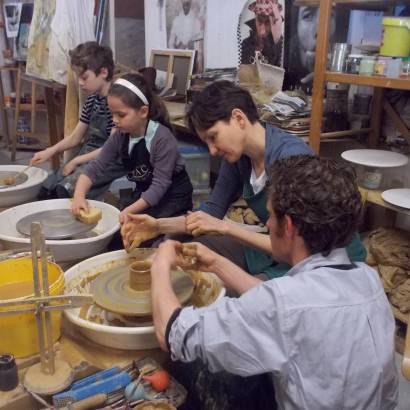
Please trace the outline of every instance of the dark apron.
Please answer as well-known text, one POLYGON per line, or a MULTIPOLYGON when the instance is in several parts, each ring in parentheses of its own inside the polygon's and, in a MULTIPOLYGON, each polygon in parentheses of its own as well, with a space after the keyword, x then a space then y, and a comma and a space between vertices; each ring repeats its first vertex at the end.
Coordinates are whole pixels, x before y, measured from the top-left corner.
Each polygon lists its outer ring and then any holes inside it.
MULTIPOLYGON (((290 265, 275 262, 271 255, 258 251, 248 247, 245 247, 245 257, 247 264, 249 273, 253 275, 261 273, 265 273, 268 277, 270 279, 284 276, 290 269, 290 265)), ((267 206, 266 188, 255 195, 249 181, 245 179, 243 190, 243 197, 249 206, 255 213, 263 224, 266 224, 269 217, 267 206)), ((359 262, 365 260, 367 255, 366 250, 361 241, 358 233, 356 232, 352 239, 346 247, 347 252, 351 260, 359 262)))
MULTIPOLYGON (((283 276, 289 268, 283 273, 281 269, 278 273, 276 268, 277 264, 273 259, 271 255, 245 246, 245 257, 249 273, 253 275, 264 273, 271 279, 277 277, 283 276)), ((255 195, 249 181, 247 179, 244 181, 243 192, 243 197, 247 203, 248 207, 252 209, 262 223, 266 224, 269 217, 266 204, 267 203, 266 188, 255 195)))
MULTIPOLYGON (((70 175, 66 176, 62 174, 64 166, 62 166, 48 177, 43 184, 43 194, 48 194, 49 198, 68 197, 72 197, 74 193, 76 183, 80 175, 88 163, 87 162, 76 167, 70 175)), ((90 120, 84 142, 77 156, 89 153, 103 146, 105 142, 109 137, 106 133, 108 122, 107 116, 98 112, 98 110, 93 110, 90 116, 90 120)), ((95 199, 101 199, 102 195, 106 192, 112 181, 124 175, 124 169, 119 159, 117 162, 109 165, 105 170, 103 175, 98 178, 98 182, 92 186, 86 198, 95 199)))
MULTIPOLYGON (((151 185, 153 177, 153 168, 150 161, 150 154, 146 146, 146 142, 145 137, 134 145, 130 153, 128 153, 129 138, 125 138, 125 142, 122 147, 122 161, 128 173, 126 178, 135 184, 135 189, 126 196, 122 196, 120 199, 122 209, 140 199, 142 193, 146 191, 151 185)), ((191 182, 185 168, 176 174, 174 173, 172 177, 172 181, 170 186, 157 205, 150 207, 144 212, 156 218, 169 217, 182 215, 192 209, 192 194, 193 190, 191 182)))

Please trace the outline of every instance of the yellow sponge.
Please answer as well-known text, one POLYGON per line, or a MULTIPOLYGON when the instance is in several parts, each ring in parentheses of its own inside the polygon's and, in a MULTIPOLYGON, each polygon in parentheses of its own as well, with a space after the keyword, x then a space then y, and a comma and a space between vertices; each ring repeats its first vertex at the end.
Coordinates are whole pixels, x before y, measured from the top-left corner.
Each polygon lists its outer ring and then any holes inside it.
POLYGON ((102 213, 101 209, 93 207, 91 207, 88 212, 83 211, 85 210, 80 210, 80 214, 76 217, 82 222, 86 224, 93 224, 98 222, 102 217, 102 213))

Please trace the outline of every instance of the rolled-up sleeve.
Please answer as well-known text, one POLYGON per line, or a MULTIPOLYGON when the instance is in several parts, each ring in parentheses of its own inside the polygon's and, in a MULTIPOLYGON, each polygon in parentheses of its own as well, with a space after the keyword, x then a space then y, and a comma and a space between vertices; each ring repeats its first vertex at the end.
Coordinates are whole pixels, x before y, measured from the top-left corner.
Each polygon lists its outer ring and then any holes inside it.
POLYGON ((199 358, 206 364, 210 371, 216 372, 224 370, 237 375, 246 376, 268 372, 283 371, 287 357, 285 340, 281 330, 283 325, 279 309, 278 301, 271 287, 267 287, 262 284, 252 289, 237 299, 229 298, 224 298, 207 307, 196 309, 192 307, 184 308, 172 325, 169 337, 172 359, 189 362, 199 358))

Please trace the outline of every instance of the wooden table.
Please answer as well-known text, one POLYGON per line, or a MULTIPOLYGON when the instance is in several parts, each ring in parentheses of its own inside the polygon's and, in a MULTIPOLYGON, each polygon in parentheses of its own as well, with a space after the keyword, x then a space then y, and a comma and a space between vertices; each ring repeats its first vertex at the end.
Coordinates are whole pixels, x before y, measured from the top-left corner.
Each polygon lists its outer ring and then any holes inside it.
MULTIPOLYGON (((120 350, 99 345, 88 339, 80 333, 76 327, 63 316, 62 321, 62 336, 55 345, 56 357, 66 361, 75 369, 76 379, 85 377, 102 369, 109 368, 115 365, 124 366, 133 360, 137 360, 148 356, 154 359, 163 367, 167 367, 169 355, 158 348, 147 350, 120 350)), ((0 392, 0 410, 35 410, 41 408, 41 404, 37 403, 20 385, 11 392, 0 392)), ((39 355, 24 359, 20 359, 17 361, 19 369, 19 379, 22 383, 26 370, 33 364, 39 362, 39 355)))

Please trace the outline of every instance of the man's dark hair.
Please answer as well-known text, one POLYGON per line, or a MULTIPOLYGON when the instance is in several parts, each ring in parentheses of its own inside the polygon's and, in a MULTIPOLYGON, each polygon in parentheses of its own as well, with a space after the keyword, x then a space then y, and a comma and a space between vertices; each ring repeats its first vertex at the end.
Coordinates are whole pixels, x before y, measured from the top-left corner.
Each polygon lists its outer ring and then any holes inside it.
POLYGON ((280 224, 286 214, 290 217, 304 240, 306 245, 312 254, 320 252, 326 255, 335 248, 347 246, 357 228, 360 219, 362 204, 360 194, 357 187, 355 170, 348 165, 334 160, 304 155, 299 155, 276 161, 270 168, 269 181, 269 200, 271 206, 280 224))
POLYGON ((100 74, 102 68, 106 68, 108 72, 107 81, 112 80, 114 69, 114 63, 112 50, 108 47, 99 45, 97 42, 90 42, 92 41, 80 44, 75 48, 69 52, 71 66, 80 68, 82 74, 88 70, 92 70, 96 75, 100 74))
POLYGON ((220 121, 229 122, 233 109, 237 108, 244 112, 248 119, 253 125, 259 118, 256 106, 249 92, 229 81, 217 81, 204 88, 194 99, 187 112, 187 117, 189 128, 193 131, 205 131, 212 127, 216 122, 220 121))

